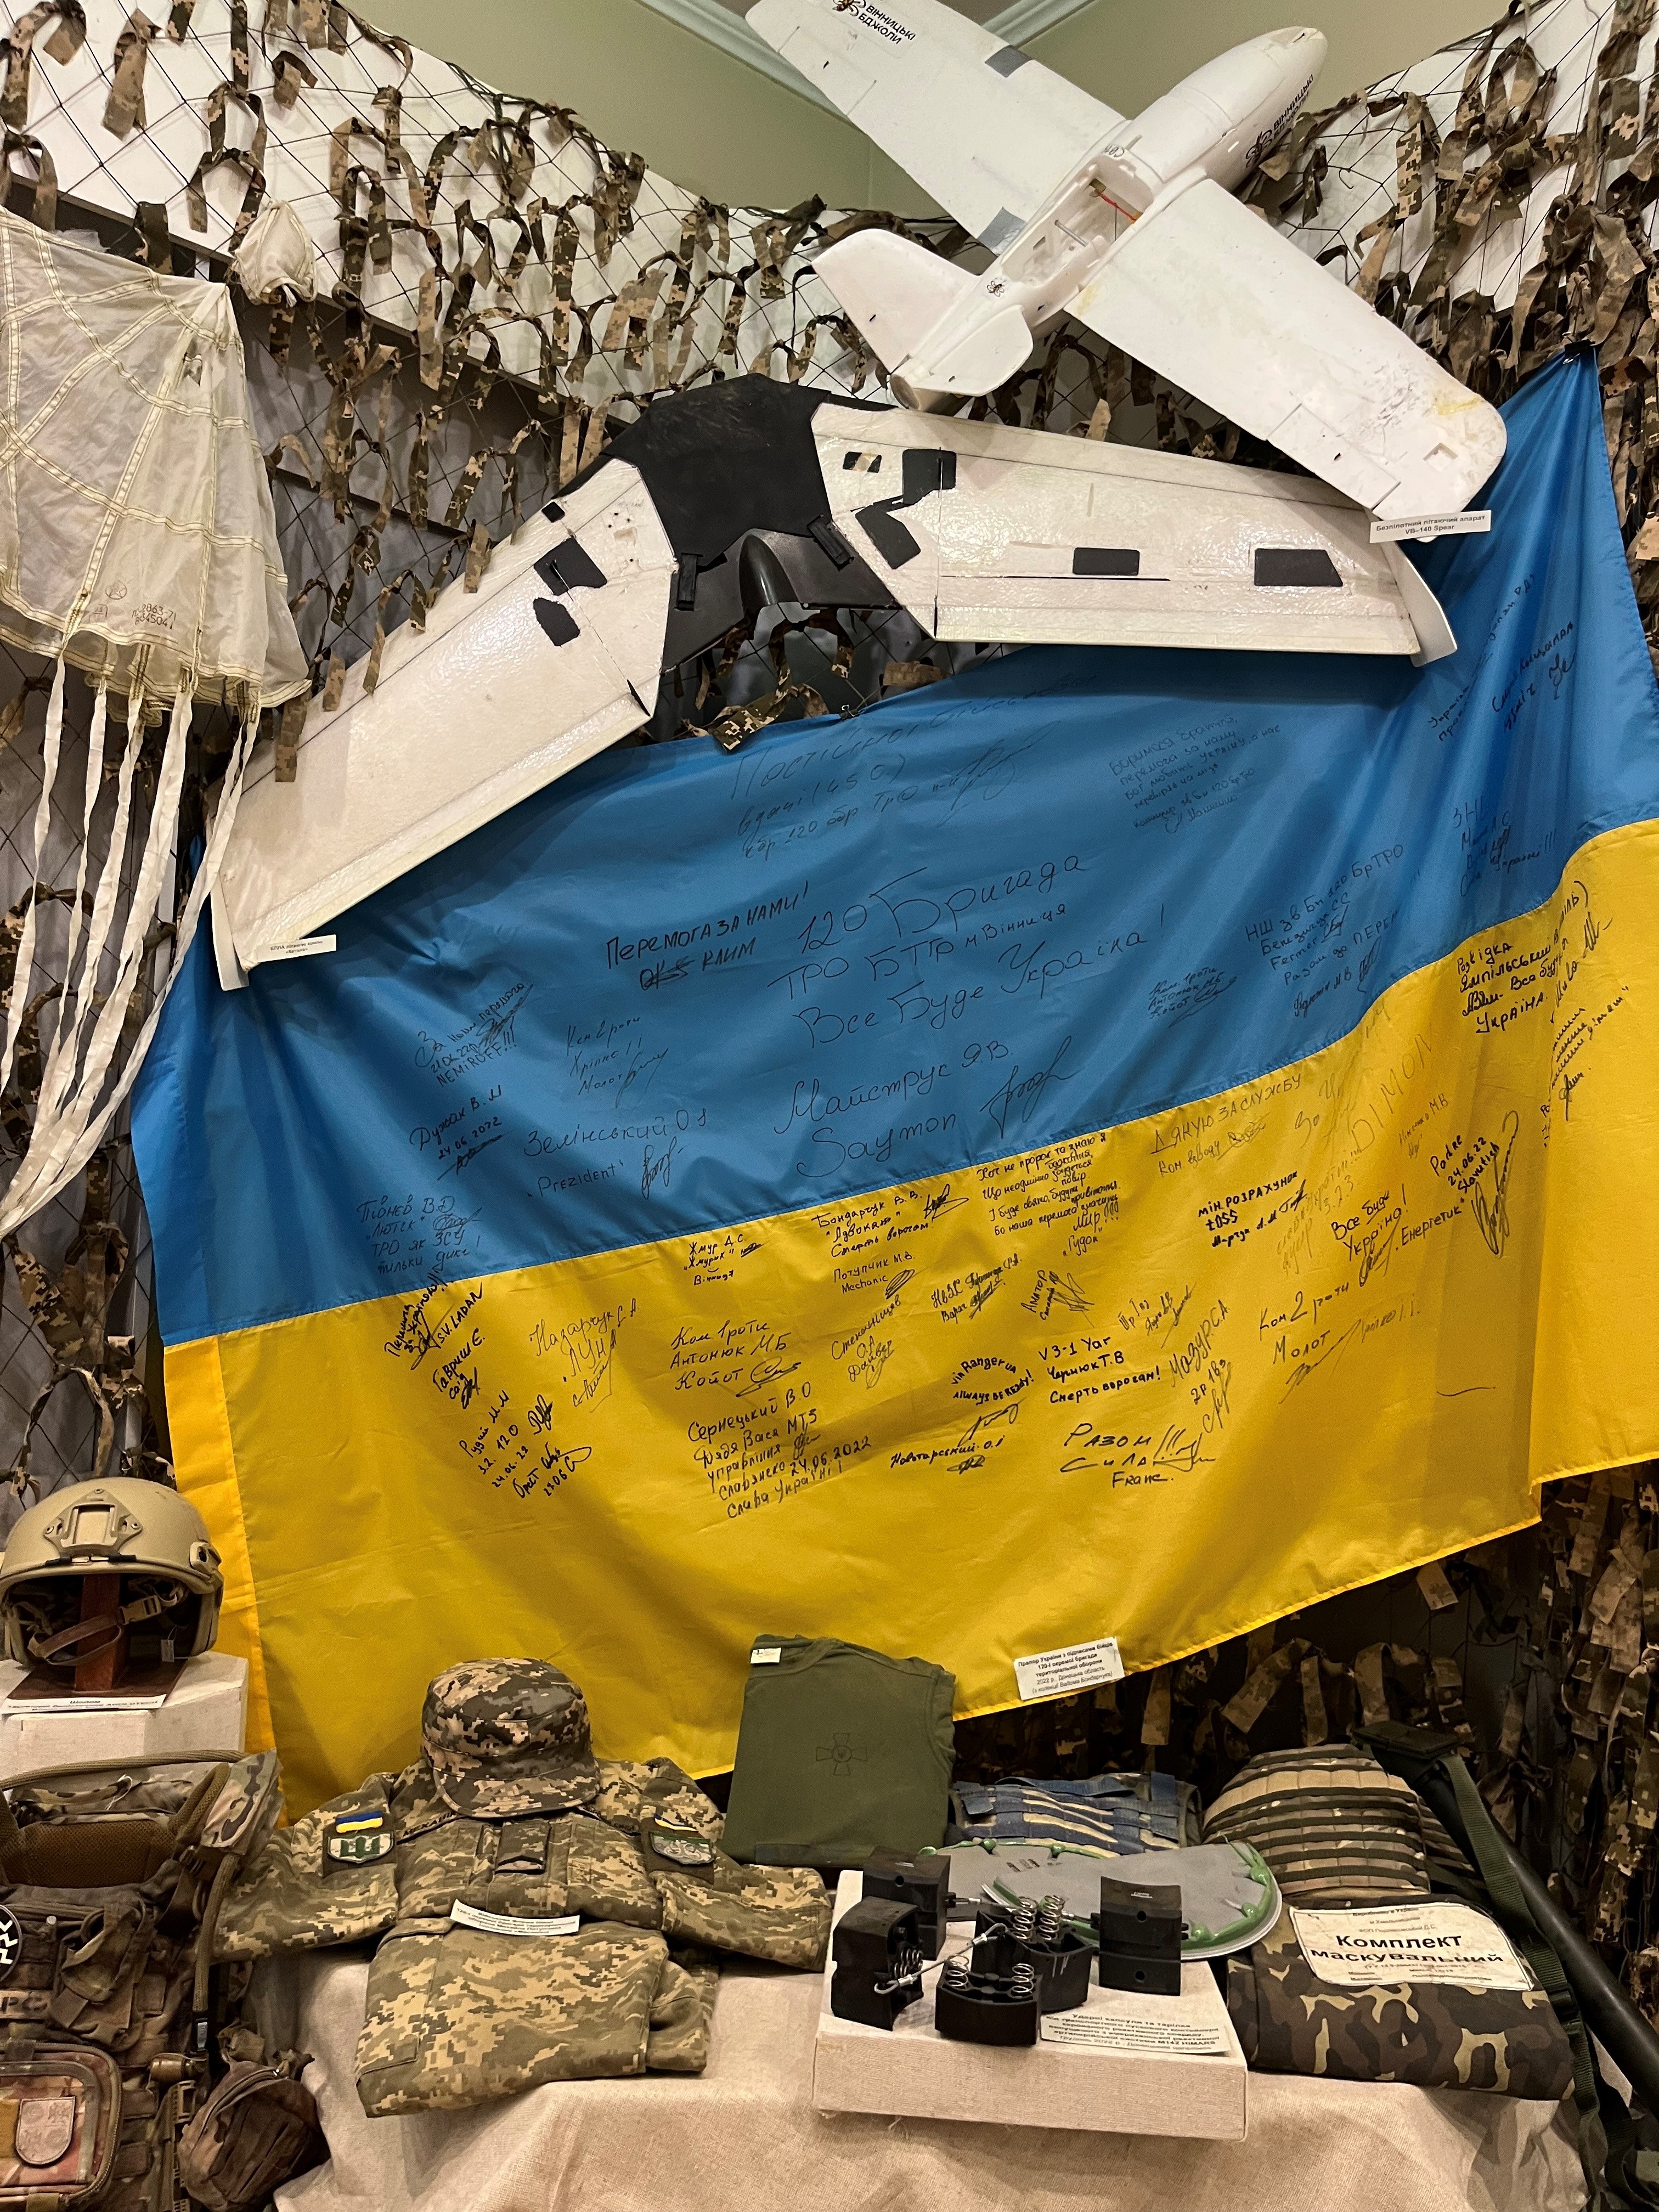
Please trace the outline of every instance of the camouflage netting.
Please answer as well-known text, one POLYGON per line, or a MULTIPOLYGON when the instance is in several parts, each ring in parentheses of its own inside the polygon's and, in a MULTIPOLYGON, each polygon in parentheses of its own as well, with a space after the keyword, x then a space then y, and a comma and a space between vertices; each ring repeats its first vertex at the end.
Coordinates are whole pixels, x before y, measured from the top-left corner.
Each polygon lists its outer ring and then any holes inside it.
MULTIPOLYGON (((874 397, 885 380, 811 270, 817 249, 859 224, 887 223, 950 257, 980 253, 956 226, 865 211, 729 210, 678 189, 547 103, 503 96, 325 0, 175 0, 164 29, 107 0, 45 0, 13 21, 0 94, 8 189, 22 211, 149 264, 220 277, 255 221, 282 203, 303 246, 286 289, 237 293, 253 397, 302 643, 323 697, 453 577, 478 580, 495 544, 661 393, 749 372, 874 397)), ((1659 1650, 1659 1475, 1637 1468, 1554 1486, 1540 1526, 1108 1690, 963 1725, 963 1773, 1081 1772, 1152 1760, 1214 1791, 1253 1750, 1340 1736, 1355 1715, 1435 1720, 1478 1750, 1482 1790, 1659 2019, 1659 1715, 1648 1732, 1659 1650)), ((1567 344, 1598 349, 1615 494, 1649 637, 1659 643, 1659 84, 1654 0, 1518 0, 1493 27, 1295 125, 1244 196, 1475 388, 1497 401, 1567 344)), ((0 1443, 19 1498, 107 1465, 165 1474, 143 1220, 124 1139, 95 1162, 80 1204, 54 1206, 18 1241, 0 1315, 0 1443)), ((672 681, 645 743, 709 727, 732 739, 781 715, 854 711, 884 690, 934 679, 962 659, 897 617, 872 626, 818 614, 756 645, 736 633, 672 681)), ((28 834, 40 794, 40 669, 0 653, 0 981, 32 898, 42 905, 37 988, 0 1118, 15 1157, 26 1142, 75 891, 79 826, 53 814, 38 855, 28 834)), ((1281 468, 1289 465, 1121 354, 1062 323, 1012 384, 971 410, 1012 422, 1281 468)), ((176 846, 183 875, 230 748, 228 720, 197 730, 176 846)), ((72 684, 63 773, 79 788, 88 702, 72 684)), ((169 952, 164 928, 127 1017, 135 1036, 169 952)), ((297 714, 273 731, 291 773, 297 714)), ((139 765, 148 805, 160 734, 139 765)))

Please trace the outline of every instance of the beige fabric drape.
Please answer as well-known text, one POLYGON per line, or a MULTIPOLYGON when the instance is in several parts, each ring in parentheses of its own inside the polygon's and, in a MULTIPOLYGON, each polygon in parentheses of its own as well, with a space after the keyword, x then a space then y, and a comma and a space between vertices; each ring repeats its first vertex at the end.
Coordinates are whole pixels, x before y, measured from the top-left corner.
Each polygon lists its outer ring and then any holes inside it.
POLYGON ((262 1966, 258 1999, 268 2036, 314 2054, 305 2078, 319 2095, 332 2160, 278 2192, 279 2212, 1577 2212, 1585 2197, 1571 2134, 1555 2107, 1475 2094, 1252 2075, 1248 2140, 1233 2143, 817 2114, 810 2105, 811 2056, 820 1978, 742 1967, 723 1973, 704 2075, 559 2084, 471 2112, 370 2121, 362 2113, 352 2076, 368 1970, 364 1960, 316 1954, 262 1966))

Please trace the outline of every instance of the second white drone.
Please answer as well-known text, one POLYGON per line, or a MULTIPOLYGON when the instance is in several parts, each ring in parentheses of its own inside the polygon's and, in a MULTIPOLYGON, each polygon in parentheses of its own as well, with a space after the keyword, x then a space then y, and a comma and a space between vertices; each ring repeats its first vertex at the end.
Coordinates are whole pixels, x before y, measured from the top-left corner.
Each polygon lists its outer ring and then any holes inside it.
POLYGON ((1503 418, 1360 298, 1232 195, 1291 123, 1326 57, 1323 35, 1306 27, 1267 33, 1215 58, 1130 120, 939 0, 757 0, 749 22, 994 254, 979 276, 883 228, 860 231, 818 255, 814 265, 908 398, 923 409, 947 408, 997 388, 1023 368, 1037 334, 1066 313, 1322 478, 1390 526, 1449 519, 1466 508, 1503 457, 1503 418))

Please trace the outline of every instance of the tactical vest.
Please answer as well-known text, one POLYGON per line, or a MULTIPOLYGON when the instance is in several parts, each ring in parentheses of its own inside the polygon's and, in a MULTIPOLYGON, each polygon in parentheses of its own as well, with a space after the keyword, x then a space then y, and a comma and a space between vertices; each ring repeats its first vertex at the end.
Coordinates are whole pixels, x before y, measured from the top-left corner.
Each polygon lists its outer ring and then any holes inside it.
POLYGON ((282 1808, 276 1756, 270 1753, 234 1761, 184 1760, 141 1766, 108 1765, 30 1779, 0 1800, 0 2212, 173 2212, 187 2203, 177 2170, 176 2143, 209 2083, 214 2053, 213 1928, 237 1868, 268 1838, 282 1808))

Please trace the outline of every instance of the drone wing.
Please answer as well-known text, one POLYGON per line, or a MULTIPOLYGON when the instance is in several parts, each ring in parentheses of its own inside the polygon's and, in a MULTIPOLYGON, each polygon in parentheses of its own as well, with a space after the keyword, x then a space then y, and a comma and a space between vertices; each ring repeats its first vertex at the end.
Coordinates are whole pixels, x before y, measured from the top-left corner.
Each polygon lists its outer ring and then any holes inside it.
POLYGON ((459 578, 435 600, 422 631, 406 622, 388 639, 373 690, 354 666, 337 709, 313 716, 301 742, 298 778, 278 783, 269 749, 257 753, 213 898, 215 942, 225 986, 261 962, 331 949, 333 939, 313 935, 337 915, 641 725, 654 703, 675 563, 673 553, 639 472, 615 461, 496 550, 481 590, 469 593, 459 578))
POLYGON ((1456 642, 1431 590, 1397 545, 1370 544, 1367 515, 1325 483, 1206 460, 899 410, 874 413, 824 404, 812 425, 836 529, 921 626, 942 640, 1101 644, 1411 656, 1421 664, 1449 654, 1456 642))
POLYGON ((1067 311, 1094 331, 1244 428, 1270 442, 1386 521, 1461 513, 1495 469, 1504 450, 1505 429, 1497 410, 1459 383, 1397 328, 1212 180, 1177 181, 1126 230, 1067 311))
POLYGON ((798 71, 994 252, 1011 241, 1091 150, 1124 119, 1116 112, 939 0, 758 0, 746 19, 798 71))

